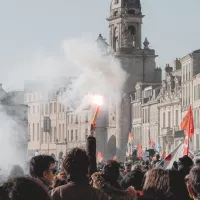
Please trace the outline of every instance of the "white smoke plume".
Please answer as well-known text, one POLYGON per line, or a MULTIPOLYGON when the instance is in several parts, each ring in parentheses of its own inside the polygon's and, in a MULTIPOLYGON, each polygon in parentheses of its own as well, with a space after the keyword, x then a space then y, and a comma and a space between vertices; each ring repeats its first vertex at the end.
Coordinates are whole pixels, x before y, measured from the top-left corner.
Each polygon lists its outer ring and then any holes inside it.
POLYGON ((25 150, 24 146, 27 142, 27 138, 28 136, 23 126, 12 116, 12 117, 8 115, 4 107, 0 105, 0 123, 1 121, 0 130, 0 145, 1 149, 0 158, 0 170, 1 168, 0 175, 3 170, 3 172, 7 171, 8 172, 11 165, 18 164, 22 166, 24 165, 24 159, 27 152, 21 152, 25 150))
MULTIPOLYGON (((32 80, 39 84, 38 89, 42 90, 46 93, 50 93, 55 91, 59 88, 66 88, 65 92, 60 93, 59 100, 68 107, 73 105, 75 110, 78 111, 88 106, 91 102, 92 95, 101 95, 105 97, 109 96, 114 97, 117 93, 121 91, 127 76, 125 71, 121 67, 119 61, 110 55, 103 55, 101 50, 95 42, 85 39, 70 39, 63 41, 61 48, 61 52, 53 54, 38 53, 31 58, 24 58, 23 63, 16 63, 9 72, 9 79, 4 79, 6 85, 12 89, 17 87, 18 88, 22 85, 21 83, 27 80, 32 80), (66 84, 66 80, 71 77, 73 78, 69 88, 66 84)), ((5 167, 10 164, 21 164, 20 155, 16 155, 16 144, 24 140, 23 135, 25 133, 18 134, 16 127, 20 128, 16 120, 11 118, 0 108, 0 120, 1 124, 0 129, 0 145, 2 150, 0 154, 0 169, 2 164, 5 167)))
POLYGON ((88 106, 91 102, 91 96, 95 94, 99 94, 105 97, 115 97, 118 92, 121 92, 127 76, 125 72, 122 68, 118 60, 108 53, 107 55, 103 54, 100 48, 98 48, 97 43, 85 41, 84 39, 73 39, 65 41, 63 45, 65 53, 67 60, 74 64, 74 65, 80 73, 78 77, 73 82, 71 86, 70 91, 65 92, 62 96, 61 100, 67 105, 71 102, 77 102, 78 107, 75 109, 80 110, 83 108, 88 106))

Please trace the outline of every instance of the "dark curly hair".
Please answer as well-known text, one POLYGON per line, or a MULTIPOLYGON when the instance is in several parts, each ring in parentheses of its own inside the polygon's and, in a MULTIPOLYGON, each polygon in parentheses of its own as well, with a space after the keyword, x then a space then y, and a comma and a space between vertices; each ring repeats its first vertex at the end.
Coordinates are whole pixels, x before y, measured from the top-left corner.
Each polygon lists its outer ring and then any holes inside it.
POLYGON ((193 190, 194 194, 195 197, 197 198, 200 194, 200 166, 196 166, 194 167, 190 170, 189 177, 189 183, 193 190))
POLYGON ((32 178, 24 177, 19 177, 17 178, 11 179, 7 182, 0 186, 0 200, 36 200, 34 199, 41 200, 51 200, 51 199, 48 193, 42 184, 32 178))
POLYGON ((104 176, 105 180, 111 182, 111 183, 115 183, 118 179, 120 174, 119 168, 120 170, 120 164, 116 161, 112 160, 108 160, 105 164, 102 171, 104 176))
POLYGON ((87 177, 88 173, 89 163, 89 159, 85 150, 79 148, 75 148, 68 152, 63 161, 63 167, 69 179, 73 181, 81 181, 85 179, 87 177))
POLYGON ((174 200, 178 199, 185 200, 190 200, 189 196, 183 177, 182 177, 180 172, 172 170, 154 169, 152 169, 146 173, 146 177, 145 182, 143 187, 143 191, 144 195, 149 195, 155 198, 170 200, 174 200))
POLYGON ((52 156, 46 155, 40 155, 33 157, 30 162, 29 171, 31 176, 35 178, 39 178, 43 177, 43 173, 48 170, 50 165, 53 164, 55 164, 55 160, 52 156))

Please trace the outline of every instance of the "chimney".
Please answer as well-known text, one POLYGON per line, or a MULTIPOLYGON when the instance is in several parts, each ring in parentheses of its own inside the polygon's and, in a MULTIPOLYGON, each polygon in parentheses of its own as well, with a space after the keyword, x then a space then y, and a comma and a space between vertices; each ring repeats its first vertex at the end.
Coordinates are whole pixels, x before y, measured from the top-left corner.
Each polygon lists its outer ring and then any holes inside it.
POLYGON ((174 62, 174 70, 178 70, 181 69, 181 64, 180 59, 176 58, 176 60, 174 62))

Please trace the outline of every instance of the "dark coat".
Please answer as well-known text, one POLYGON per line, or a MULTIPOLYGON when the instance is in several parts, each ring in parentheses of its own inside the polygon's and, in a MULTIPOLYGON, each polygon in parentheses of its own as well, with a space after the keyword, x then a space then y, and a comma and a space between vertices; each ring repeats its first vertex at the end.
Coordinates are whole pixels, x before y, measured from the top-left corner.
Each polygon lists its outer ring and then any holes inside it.
POLYGON ((121 189, 117 182, 115 185, 114 185, 110 183, 104 179, 103 173, 99 172, 95 172, 91 177, 92 180, 91 183, 93 186, 94 187, 99 189, 104 193, 109 196, 112 200, 133 200, 136 198, 136 194, 135 192, 135 196, 130 195, 127 191, 121 189))
POLYGON ((126 189, 130 186, 133 186, 136 190, 140 190, 140 191, 142 190, 142 186, 144 175, 145 174, 141 171, 139 170, 136 170, 132 171, 128 173, 124 176, 122 183, 121 181, 121 186, 125 189, 126 189))
POLYGON ((71 182, 66 185, 61 186, 52 190, 51 195, 53 200, 109 200, 109 198, 99 190, 94 188, 87 183, 86 182, 80 183, 75 183, 71 182))

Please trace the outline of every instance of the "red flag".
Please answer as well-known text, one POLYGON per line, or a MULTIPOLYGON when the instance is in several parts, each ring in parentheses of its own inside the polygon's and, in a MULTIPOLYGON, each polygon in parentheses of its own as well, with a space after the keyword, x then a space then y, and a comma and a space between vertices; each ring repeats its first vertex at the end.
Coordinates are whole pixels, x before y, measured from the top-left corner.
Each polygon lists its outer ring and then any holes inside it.
POLYGON ((194 122, 192 110, 191 105, 190 107, 181 124, 181 129, 186 131, 186 135, 190 137, 189 138, 193 136, 194 134, 194 122))
POLYGON ((164 160, 166 157, 166 152, 164 150, 162 157, 164 160))
POLYGON ((133 140, 133 137, 131 133, 129 131, 128 143, 131 144, 133 140))
POLYGON ((117 157, 116 154, 113 158, 114 161, 117 161, 117 157))
POLYGON ((155 145, 155 142, 154 141, 150 139, 150 144, 153 149, 154 149, 155 145))
POLYGON ((137 144, 138 152, 138 158, 141 159, 142 159, 142 156, 143 150, 140 144, 137 144))
POLYGON ((184 141, 184 145, 183 156, 186 155, 188 155, 189 150, 188 146, 189 148, 189 138, 190 137, 186 136, 184 141))
POLYGON ((102 162, 104 159, 103 154, 100 152, 98 152, 97 156, 97 160, 98 162, 102 162))

